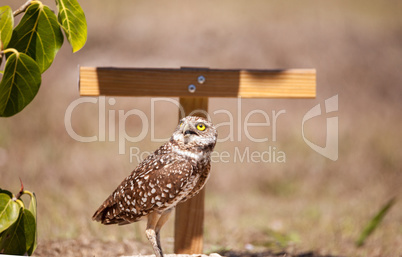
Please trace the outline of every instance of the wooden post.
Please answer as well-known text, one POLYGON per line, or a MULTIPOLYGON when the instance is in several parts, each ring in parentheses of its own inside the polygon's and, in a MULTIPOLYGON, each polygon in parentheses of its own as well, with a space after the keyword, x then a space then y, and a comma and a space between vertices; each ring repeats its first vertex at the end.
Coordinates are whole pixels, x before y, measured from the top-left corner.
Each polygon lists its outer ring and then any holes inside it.
MULTIPOLYGON (((192 114, 204 117, 208 109, 208 97, 273 98, 314 98, 316 94, 316 71, 312 69, 259 70, 241 70, 235 69, 231 70, 198 68, 182 69, 123 68, 80 67, 80 95, 85 96, 137 96, 160 97, 180 97, 180 103, 184 109, 186 116, 196 110, 201 110, 206 112, 198 112, 192 114), (202 84, 196 79, 200 76, 204 76, 205 80, 202 84), (197 90, 189 91, 189 85, 194 85, 197 90)), ((203 189, 197 196, 177 206, 175 225, 175 253, 195 254, 202 253, 203 238, 204 203, 205 193, 203 189)))
MULTIPOLYGON (((175 231, 174 252, 178 254, 198 254, 203 252, 203 235, 204 213, 204 207, 205 189, 202 189, 200 193, 191 199, 185 202, 180 204, 176 207, 175 222, 175 231)), ((182 97, 180 100, 180 104, 182 107, 186 116, 192 113, 192 115, 205 117, 204 113, 207 113, 208 109, 208 98, 203 97, 197 98, 186 98, 182 97)), ((179 119, 183 118, 179 113, 179 119)))

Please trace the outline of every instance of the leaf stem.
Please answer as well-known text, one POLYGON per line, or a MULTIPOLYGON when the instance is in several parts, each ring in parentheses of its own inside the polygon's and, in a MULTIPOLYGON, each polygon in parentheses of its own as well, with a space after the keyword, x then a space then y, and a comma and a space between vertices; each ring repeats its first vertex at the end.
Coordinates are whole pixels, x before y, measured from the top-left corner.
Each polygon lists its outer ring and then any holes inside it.
POLYGON ((8 48, 3 51, 1 51, 2 54, 6 54, 10 52, 17 54, 18 54, 18 51, 16 49, 12 48, 8 48))
POLYGON ((28 191, 29 190, 25 190, 22 192, 22 196, 24 194, 28 194, 32 199, 34 197, 32 192, 28 191))
POLYGON ((16 199, 15 202, 16 202, 23 208, 25 208, 25 206, 22 200, 18 199, 16 199))

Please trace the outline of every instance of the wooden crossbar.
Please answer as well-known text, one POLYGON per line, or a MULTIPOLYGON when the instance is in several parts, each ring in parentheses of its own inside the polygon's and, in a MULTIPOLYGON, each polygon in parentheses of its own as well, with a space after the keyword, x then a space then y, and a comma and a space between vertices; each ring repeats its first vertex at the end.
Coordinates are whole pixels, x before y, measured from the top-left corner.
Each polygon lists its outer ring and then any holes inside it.
POLYGON ((139 96, 162 97, 231 97, 254 98, 314 98, 316 94, 316 74, 315 69, 262 70, 231 70, 213 69, 193 68, 171 69, 136 68, 112 68, 80 67, 80 94, 84 96, 97 96, 101 95, 114 96, 139 96), (198 76, 203 76, 206 81, 202 84, 198 82, 198 76), (190 85, 194 85, 195 90, 192 94, 188 88, 190 85))

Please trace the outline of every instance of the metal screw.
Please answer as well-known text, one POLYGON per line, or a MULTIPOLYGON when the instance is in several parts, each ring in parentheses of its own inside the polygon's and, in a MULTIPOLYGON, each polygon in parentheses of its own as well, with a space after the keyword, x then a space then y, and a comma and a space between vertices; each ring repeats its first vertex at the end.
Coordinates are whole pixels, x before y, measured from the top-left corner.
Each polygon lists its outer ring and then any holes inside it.
POLYGON ((199 84, 203 84, 205 81, 206 80, 204 76, 200 75, 198 78, 198 82, 199 84))
POLYGON ((188 86, 188 90, 190 93, 194 93, 196 90, 196 86, 192 84, 188 86))

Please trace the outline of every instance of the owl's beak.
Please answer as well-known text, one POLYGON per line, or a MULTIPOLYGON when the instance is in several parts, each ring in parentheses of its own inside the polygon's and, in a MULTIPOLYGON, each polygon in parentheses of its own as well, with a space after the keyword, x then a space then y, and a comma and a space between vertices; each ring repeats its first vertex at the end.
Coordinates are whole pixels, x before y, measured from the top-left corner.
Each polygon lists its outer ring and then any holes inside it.
POLYGON ((189 124, 186 124, 183 129, 183 134, 184 136, 188 136, 192 134, 197 134, 196 132, 192 130, 189 124))

